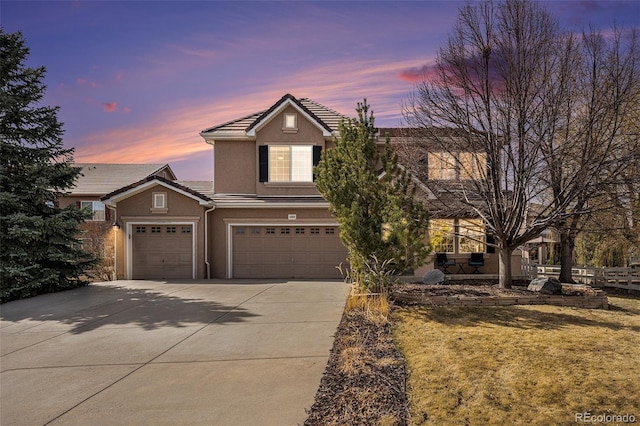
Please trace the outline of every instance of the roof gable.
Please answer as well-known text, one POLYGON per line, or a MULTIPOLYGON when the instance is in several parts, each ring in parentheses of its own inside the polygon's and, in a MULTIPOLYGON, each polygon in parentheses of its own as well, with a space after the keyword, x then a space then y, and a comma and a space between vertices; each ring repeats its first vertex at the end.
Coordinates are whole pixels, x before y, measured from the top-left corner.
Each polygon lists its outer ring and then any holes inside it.
POLYGON ((209 206, 213 204, 211 199, 207 196, 193 189, 170 180, 153 175, 132 184, 125 186, 102 197, 101 201, 107 205, 112 206, 125 199, 131 197, 144 191, 155 185, 159 185, 192 199, 196 201, 201 205, 209 206))
POLYGON ((348 117, 307 98, 296 99, 292 94, 286 94, 272 106, 266 110, 252 114, 203 130, 200 135, 206 139, 214 138, 219 139, 250 139, 255 138, 257 132, 285 109, 290 106, 297 110, 304 117, 322 131, 323 136, 330 137, 334 135, 338 128, 338 123, 348 117))

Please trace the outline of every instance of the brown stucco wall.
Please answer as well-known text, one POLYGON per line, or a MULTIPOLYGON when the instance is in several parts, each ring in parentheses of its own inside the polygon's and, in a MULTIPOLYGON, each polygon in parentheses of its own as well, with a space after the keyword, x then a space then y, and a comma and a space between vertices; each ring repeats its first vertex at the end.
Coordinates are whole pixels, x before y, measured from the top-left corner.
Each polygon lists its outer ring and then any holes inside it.
POLYGON ((197 263, 196 268, 196 278, 202 279, 206 277, 206 272, 204 260, 204 218, 205 206, 199 205, 198 201, 160 185, 155 186, 121 201, 117 203, 116 209, 117 215, 117 221, 120 226, 116 238, 116 272, 118 280, 126 278, 126 243, 128 239, 128 224, 133 222, 156 223, 167 223, 180 221, 189 222, 195 222, 194 234, 196 235, 196 249, 195 258, 197 263), (154 192, 166 192, 167 213, 153 213, 152 208, 152 196, 154 192))
POLYGON ((215 164, 214 175, 215 189, 218 194, 256 194, 257 171, 256 167, 257 157, 256 141, 221 140, 223 141, 216 141, 214 147, 214 158, 215 164))
POLYGON ((227 262, 227 222, 233 222, 270 223, 285 224, 293 226, 314 223, 336 223, 335 219, 326 208, 265 208, 261 209, 255 208, 218 208, 209 214, 209 259, 211 266, 211 278, 225 278, 227 262), (296 220, 288 220, 288 214, 296 214, 296 220))

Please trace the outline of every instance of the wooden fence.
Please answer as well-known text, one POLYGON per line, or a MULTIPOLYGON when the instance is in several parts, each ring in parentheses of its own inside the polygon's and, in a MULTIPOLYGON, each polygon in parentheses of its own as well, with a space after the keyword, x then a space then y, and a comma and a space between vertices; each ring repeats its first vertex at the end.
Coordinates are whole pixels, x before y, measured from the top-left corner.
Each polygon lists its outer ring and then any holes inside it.
MULTIPOLYGON (((572 270, 572 276, 575 281, 584 284, 588 284, 597 287, 613 287, 640 291, 640 268, 604 268, 574 267, 572 270)), ((539 277, 558 278, 560 271, 560 265, 535 265, 535 275, 532 274, 533 268, 527 265, 527 271, 529 274, 530 278, 539 277)))

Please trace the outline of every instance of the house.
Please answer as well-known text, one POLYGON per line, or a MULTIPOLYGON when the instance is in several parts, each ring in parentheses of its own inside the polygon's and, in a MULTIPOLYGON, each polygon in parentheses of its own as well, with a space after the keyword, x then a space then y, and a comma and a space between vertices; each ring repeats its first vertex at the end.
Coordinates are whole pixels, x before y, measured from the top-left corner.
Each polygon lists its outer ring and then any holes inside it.
MULTIPOLYGON (((213 151, 213 182, 179 181, 172 174, 150 173, 104 192, 99 199, 112 213, 115 248, 115 275, 118 279, 239 278, 341 278, 341 271, 335 266, 346 265, 347 252, 340 240, 340 229, 326 202, 315 187, 313 169, 324 151, 333 147, 339 123, 347 117, 310 99, 286 94, 268 109, 205 129, 200 134, 213 151)), ((425 176, 415 176, 420 197, 433 212, 430 236, 435 251, 446 252, 459 263, 458 270, 468 272, 464 265, 472 252, 486 252, 484 273, 498 273, 497 256, 484 244, 487 240, 482 221, 469 212, 455 208, 455 204, 442 198, 433 183, 451 181, 452 185, 464 179, 459 170, 450 170, 442 153, 435 152, 428 155, 429 171, 425 176)), ((381 134, 391 132, 392 144, 398 144, 404 136, 396 129, 382 129, 381 134)), ((459 155, 467 155, 474 164, 482 161, 480 155, 460 151, 459 155)), ((415 272, 420 274, 436 266, 431 262, 415 272)))
POLYGON ((313 180, 313 166, 319 161, 322 150, 331 148, 339 122, 346 117, 307 98, 298 99, 288 93, 266 110, 203 130, 200 134, 213 150, 213 182, 182 182, 156 176, 149 176, 104 195, 100 200, 117 213, 116 274, 118 278, 144 279, 199 278, 341 278, 336 265, 346 264, 346 250, 340 241, 338 224, 329 212, 327 203, 316 189, 313 180))

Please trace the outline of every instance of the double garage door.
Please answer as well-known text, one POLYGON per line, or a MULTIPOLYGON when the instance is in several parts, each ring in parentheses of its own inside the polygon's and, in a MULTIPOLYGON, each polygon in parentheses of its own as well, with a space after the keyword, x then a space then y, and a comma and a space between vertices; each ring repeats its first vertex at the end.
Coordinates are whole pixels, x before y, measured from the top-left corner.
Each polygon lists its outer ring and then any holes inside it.
POLYGON ((341 272, 335 267, 342 264, 343 269, 346 265, 347 250, 342 244, 339 237, 339 230, 337 226, 233 226, 231 230, 233 237, 233 278, 341 278, 341 272))
POLYGON ((133 279, 193 279, 193 225, 157 225, 134 225, 132 229, 132 271, 133 279))

